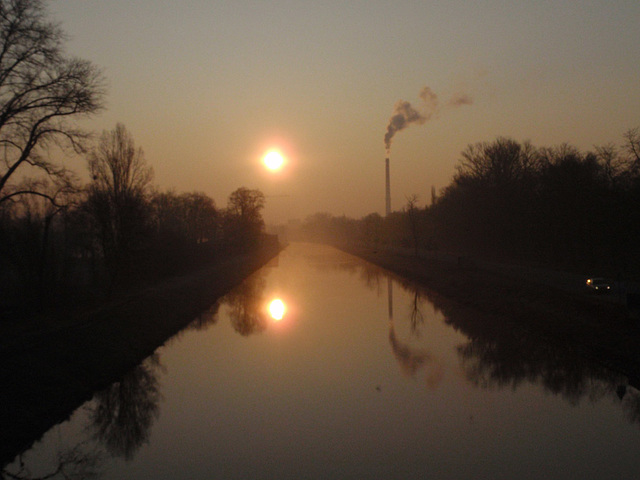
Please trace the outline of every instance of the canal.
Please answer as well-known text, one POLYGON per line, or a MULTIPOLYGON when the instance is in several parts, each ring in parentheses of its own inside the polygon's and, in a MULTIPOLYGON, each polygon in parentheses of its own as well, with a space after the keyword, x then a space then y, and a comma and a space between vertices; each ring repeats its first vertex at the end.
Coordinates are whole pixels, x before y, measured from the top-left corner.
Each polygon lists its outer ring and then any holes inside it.
POLYGON ((640 478, 640 394, 627 378, 524 331, 507 320, 480 315, 347 254, 326 246, 293 243, 269 264, 254 274, 123 378, 77 409, 68 420, 54 427, 3 471, 4 478, 33 478, 178 479, 338 479, 489 478, 493 479, 640 478))

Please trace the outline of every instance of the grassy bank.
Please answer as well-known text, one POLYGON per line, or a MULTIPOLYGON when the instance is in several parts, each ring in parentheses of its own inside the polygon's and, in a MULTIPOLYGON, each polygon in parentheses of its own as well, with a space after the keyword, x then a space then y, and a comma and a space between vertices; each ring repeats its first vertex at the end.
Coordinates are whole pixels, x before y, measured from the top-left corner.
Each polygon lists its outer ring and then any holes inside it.
POLYGON ((564 348, 574 349, 581 354, 621 373, 636 381, 640 378, 640 327, 628 319, 626 310, 620 305, 595 296, 568 292, 523 278, 515 279, 511 276, 480 268, 471 263, 456 263, 441 261, 434 258, 418 258, 408 254, 396 253, 374 248, 345 246, 339 248, 429 288, 440 295, 485 314, 499 317, 505 328, 523 328, 533 335, 540 336, 564 348))
POLYGON ((63 318, 37 318, 25 320, 19 325, 6 323, 0 326, 0 464, 6 464, 54 425, 67 418, 73 410, 90 398, 95 391, 106 387, 138 364, 248 275, 265 264, 280 251, 273 246, 251 254, 234 257, 183 276, 173 278, 130 294, 93 310, 75 313, 63 318))

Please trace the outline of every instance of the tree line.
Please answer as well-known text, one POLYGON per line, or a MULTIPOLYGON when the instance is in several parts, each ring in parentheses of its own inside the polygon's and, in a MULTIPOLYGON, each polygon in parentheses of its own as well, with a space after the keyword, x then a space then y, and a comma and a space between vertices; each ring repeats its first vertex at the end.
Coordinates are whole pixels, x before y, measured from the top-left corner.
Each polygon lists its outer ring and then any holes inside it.
POLYGON ((165 275, 172 275, 230 254, 239 254, 255 248, 263 239, 264 222, 261 215, 266 199, 260 191, 240 187, 230 195, 225 209, 217 207, 213 199, 201 192, 179 193, 172 190, 163 192, 153 185, 153 171, 128 130, 121 123, 97 138, 76 126, 78 120, 89 118, 103 110, 106 91, 104 74, 89 61, 70 57, 64 51, 65 34, 59 26, 48 20, 43 0, 0 0, 0 306, 51 303, 63 298, 101 295, 165 275), (57 159, 79 154, 86 159, 90 180, 86 185, 57 159))
POLYGON ((87 185, 75 185, 55 194, 55 203, 45 196, 27 194, 19 195, 0 205, 0 260, 2 264, 4 301, 50 302, 58 298, 110 293, 150 280, 185 272, 193 268, 219 260, 224 256, 244 253, 259 246, 264 239, 264 222, 261 214, 266 200, 260 191, 241 187, 232 192, 225 208, 218 208, 211 197, 201 192, 178 193, 172 190, 161 191, 152 184, 153 171, 146 161, 142 150, 136 147, 131 135, 121 123, 113 129, 103 133, 97 146, 88 152, 87 163, 91 178, 87 185))
POLYGON ((358 220, 321 213, 310 216, 300 226, 296 234, 304 238, 344 242, 354 242, 408 249, 416 255, 429 250, 476 256, 502 261, 512 261, 551 266, 576 271, 602 271, 610 275, 624 276, 640 270, 640 185, 640 130, 636 128, 624 132, 622 144, 611 143, 586 152, 567 144, 554 147, 535 147, 529 142, 519 142, 510 138, 500 137, 495 140, 468 145, 461 154, 451 183, 438 194, 432 187, 430 204, 420 207, 418 195, 408 196, 402 210, 383 217, 375 212, 358 220))

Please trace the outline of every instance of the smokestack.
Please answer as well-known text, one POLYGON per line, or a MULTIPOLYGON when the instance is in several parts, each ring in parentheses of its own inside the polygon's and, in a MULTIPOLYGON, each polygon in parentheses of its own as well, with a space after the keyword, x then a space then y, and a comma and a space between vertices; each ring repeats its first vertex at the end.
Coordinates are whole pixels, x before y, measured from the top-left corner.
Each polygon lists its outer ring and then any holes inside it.
POLYGON ((386 214, 387 216, 391 213, 391 209, 390 186, 390 167, 389 158, 387 157, 385 161, 386 184, 386 214))

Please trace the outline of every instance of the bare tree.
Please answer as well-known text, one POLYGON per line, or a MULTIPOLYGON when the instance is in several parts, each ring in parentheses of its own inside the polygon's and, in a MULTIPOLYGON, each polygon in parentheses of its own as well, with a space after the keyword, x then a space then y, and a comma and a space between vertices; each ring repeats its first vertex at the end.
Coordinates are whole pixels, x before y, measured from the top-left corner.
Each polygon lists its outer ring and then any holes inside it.
POLYGON ((504 185, 520 179, 534 169, 537 160, 535 148, 528 142, 520 143, 509 138, 500 137, 492 142, 484 142, 468 145, 466 149, 461 153, 462 157, 456 167, 456 174, 454 178, 458 180, 468 178, 494 185, 504 185))
POLYGON ((147 166, 142 148, 136 148, 133 137, 122 123, 118 123, 112 131, 103 131, 99 144, 89 155, 88 164, 93 183, 92 188, 109 192, 115 203, 129 196, 137 196, 145 194, 148 187, 153 177, 152 169, 147 166))
POLYGON ((54 298, 57 292, 50 282, 61 272, 63 249, 60 242, 64 221, 59 218, 78 201, 79 189, 73 184, 62 182, 53 182, 48 179, 25 181, 24 188, 42 193, 35 195, 15 195, 0 205, 0 264, 9 278, 13 278, 11 285, 3 284, 2 293, 13 301, 21 299, 30 306, 42 307, 45 300, 54 298))
POLYGON ((418 200, 418 195, 414 194, 407 197, 407 202, 405 207, 407 214, 408 219, 413 243, 414 251, 414 255, 417 257, 419 254, 419 220, 418 215, 419 211, 418 200))
POLYGON ((240 187, 229 196, 226 217, 226 234, 231 244, 236 247, 242 249, 249 248, 257 245, 264 228, 264 222, 261 214, 265 204, 265 195, 259 190, 240 187))
POLYGON ((253 223, 262 223, 261 211, 264 207, 265 203, 265 196, 261 191, 248 189, 245 187, 240 187, 229 196, 228 209, 234 214, 253 223))
POLYGON ((47 198, 55 203, 54 199, 46 192, 19 182, 26 176, 37 175, 62 180, 69 178, 69 171, 52 161, 48 155, 49 147, 55 145, 81 152, 86 134, 72 125, 71 120, 98 112, 103 107, 104 81, 101 71, 88 61, 65 56, 63 49, 64 34, 59 26, 47 20, 42 0, 0 0, 0 143, 2 159, 0 163, 0 203, 17 195, 32 194, 47 198))
POLYGON ((606 178, 610 186, 615 186, 620 175, 627 167, 625 159, 620 154, 618 147, 614 143, 609 143, 605 145, 595 147, 595 154, 606 178))
POLYGON ((173 191, 155 192, 150 196, 150 208, 151 220, 154 233, 149 240, 149 254, 158 260, 152 260, 156 275, 170 274, 214 260, 221 246, 222 234, 222 229, 220 216, 213 199, 200 192, 195 192, 178 194, 173 191))
POLYGON ((185 209, 186 231, 188 239, 195 243, 199 244, 208 241, 214 240, 217 234, 218 214, 214 200, 201 192, 194 192, 180 195, 185 209))
POLYGON ((636 170, 640 169, 640 128, 633 128, 624 133, 623 138, 624 136, 625 142, 624 149, 629 156, 629 158, 632 168, 636 170))
POLYGON ((213 199, 200 192, 177 194, 173 191, 154 192, 151 199, 154 225, 157 233, 164 236, 168 235, 181 238, 186 244, 199 244, 214 239, 217 232, 218 213, 213 199))
POLYGON ((103 132, 99 144, 89 155, 88 164, 92 180, 90 185, 87 206, 97 228, 105 260, 114 280, 124 263, 132 259, 130 257, 143 235, 144 228, 149 219, 146 196, 153 176, 153 171, 146 163, 143 150, 135 147, 134 139, 123 124, 118 123, 113 130, 103 132))

